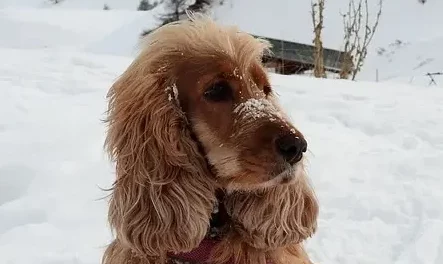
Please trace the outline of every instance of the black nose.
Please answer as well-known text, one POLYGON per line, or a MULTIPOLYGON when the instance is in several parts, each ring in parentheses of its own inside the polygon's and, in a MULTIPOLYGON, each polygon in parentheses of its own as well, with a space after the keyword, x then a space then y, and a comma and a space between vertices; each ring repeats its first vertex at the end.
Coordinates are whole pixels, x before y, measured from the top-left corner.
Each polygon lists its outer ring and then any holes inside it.
POLYGON ((284 160, 291 164, 294 164, 302 159, 302 155, 307 149, 307 143, 304 138, 293 135, 284 135, 286 136, 281 136, 276 139, 275 143, 277 152, 284 158, 284 160))

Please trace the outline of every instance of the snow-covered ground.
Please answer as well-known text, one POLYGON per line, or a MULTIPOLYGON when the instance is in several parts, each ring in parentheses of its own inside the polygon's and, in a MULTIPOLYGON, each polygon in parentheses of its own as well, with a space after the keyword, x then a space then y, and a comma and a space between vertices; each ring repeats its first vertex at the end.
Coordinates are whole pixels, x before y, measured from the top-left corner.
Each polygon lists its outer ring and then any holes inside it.
POLYGON ((109 235, 105 219, 106 215, 105 202, 102 198, 107 194, 99 188, 107 188, 112 177, 112 169, 102 151, 104 128, 100 121, 103 116, 106 89, 118 73, 122 71, 127 60, 102 57, 95 57, 90 54, 71 54, 55 52, 18 50, 0 50, 0 56, 7 62, 0 65, 0 264, 99 264, 98 257, 109 235))
POLYGON ((362 79, 375 80, 377 69, 379 81, 395 81, 410 84, 414 84, 426 86, 435 85, 443 87, 443 52, 440 47, 443 47, 443 31, 440 37, 433 37, 427 40, 411 42, 407 41, 398 41, 392 43, 383 49, 379 49, 380 55, 371 56, 367 62, 364 70, 359 77, 362 79), (426 74, 441 73, 442 75, 433 75, 435 82, 434 84, 431 78, 426 74))
MULTIPOLYGON (((443 144, 443 90, 435 88, 367 83, 324 81, 303 77, 285 77, 272 75, 272 80, 285 108, 289 111, 297 125, 307 136, 309 143, 309 171, 320 200, 321 208, 319 233, 308 243, 309 251, 318 263, 435 263, 443 263, 443 180, 442 176, 443 144)), ((110 85, 130 62, 128 58, 69 52, 16 50, 0 50, 0 56, 8 62, 0 65, 0 188, 0 263, 17 264, 88 264, 99 263, 100 255, 110 236, 106 220, 105 193, 100 188, 109 188, 114 176, 102 148, 105 127, 101 122, 105 109, 105 95, 110 85)))
MULTIPOLYGON (((139 30, 154 23, 151 12, 138 12, 127 10, 138 1, 127 1, 125 6, 118 0, 106 1, 111 7, 121 5, 122 10, 100 11, 104 1, 68 0, 58 7, 49 9, 39 0, 0 0, 0 15, 0 57, 3 61, 0 65, 0 264, 99 264, 104 247, 111 237, 106 220, 106 193, 100 188, 109 188, 114 178, 113 168, 103 150, 105 128, 102 122, 106 108, 106 93, 112 83, 131 61, 139 30)), ((420 67, 430 71, 442 64, 443 54, 435 44, 441 42, 441 38, 433 37, 395 50, 395 54, 382 56, 372 63, 383 68, 383 82, 355 82, 272 75, 272 80, 283 104, 309 142, 309 173, 320 201, 321 208, 318 233, 306 244, 310 255, 318 264, 418 264, 443 264, 443 101, 442 86, 427 86, 427 81, 411 82, 409 78, 420 74, 407 71, 417 66, 415 59, 429 61, 420 67)))

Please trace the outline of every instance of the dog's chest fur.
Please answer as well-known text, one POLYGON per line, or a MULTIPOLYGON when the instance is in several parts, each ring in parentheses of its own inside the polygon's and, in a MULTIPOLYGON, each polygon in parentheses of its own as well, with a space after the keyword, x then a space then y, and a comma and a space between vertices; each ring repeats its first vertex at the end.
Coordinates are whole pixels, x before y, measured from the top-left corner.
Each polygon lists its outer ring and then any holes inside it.
POLYGON ((218 200, 214 207, 211 218, 210 227, 206 236, 198 248, 196 248, 190 252, 186 253, 178 254, 174 255, 170 255, 166 263, 167 264, 204 264, 208 261, 211 251, 215 246, 218 243, 222 240, 224 235, 229 227, 230 223, 229 217, 224 207, 222 202, 224 197, 224 194, 220 192, 217 195, 218 200))

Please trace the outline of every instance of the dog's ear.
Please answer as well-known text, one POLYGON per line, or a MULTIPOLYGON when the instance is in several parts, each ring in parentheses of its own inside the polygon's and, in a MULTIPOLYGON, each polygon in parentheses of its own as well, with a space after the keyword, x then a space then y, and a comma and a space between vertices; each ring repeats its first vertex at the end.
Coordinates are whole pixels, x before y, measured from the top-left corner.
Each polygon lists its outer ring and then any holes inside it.
POLYGON ((318 204, 313 191, 305 179, 300 179, 297 183, 288 185, 281 185, 250 193, 242 192, 233 193, 227 196, 225 203, 227 210, 234 222, 234 229, 242 238, 246 242, 255 248, 268 249, 272 249, 292 244, 301 242, 313 235, 316 229, 318 212, 318 204))
POLYGON ((215 198, 214 189, 205 159, 198 149, 197 143, 193 140, 184 114, 178 105, 177 95, 171 75, 166 68, 157 68, 158 59, 154 61, 148 52, 137 58, 111 88, 108 95, 109 101, 107 122, 109 127, 105 144, 111 157, 116 163, 116 180, 112 189, 109 211, 109 221, 116 234, 116 239, 120 245, 141 257, 164 258, 167 252, 181 252, 190 250, 198 245, 206 234, 215 198))
MULTIPOLYGON (((231 234, 227 239, 233 241, 224 241, 225 248, 217 248, 214 255, 225 256, 231 255, 242 256, 247 255, 247 252, 236 252, 239 250, 228 246, 236 244, 236 245, 243 244, 242 248, 246 251, 256 252, 267 252, 267 257, 271 257, 276 263, 280 263, 278 259, 273 257, 280 255, 271 253, 274 251, 282 252, 281 250, 299 244, 309 237, 313 235, 316 230, 318 211, 318 203, 314 193, 306 178, 303 177, 294 184, 288 185, 281 185, 254 192, 235 192, 226 196, 224 201, 228 214, 231 216, 233 223, 231 234), (232 252, 226 252, 230 247, 232 252)), ((245 259, 238 263, 253 263, 245 259)), ((264 256, 254 256, 260 259, 264 259, 264 256)), ((220 257, 215 259, 219 262, 220 257)))

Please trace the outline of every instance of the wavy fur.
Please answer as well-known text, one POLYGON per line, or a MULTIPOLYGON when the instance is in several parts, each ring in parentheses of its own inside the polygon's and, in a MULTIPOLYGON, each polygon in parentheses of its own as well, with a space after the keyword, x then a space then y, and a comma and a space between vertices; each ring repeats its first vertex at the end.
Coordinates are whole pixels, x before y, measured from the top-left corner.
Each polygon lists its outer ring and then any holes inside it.
POLYGON ((296 183, 288 185, 280 185, 253 192, 235 192, 227 195, 225 202, 226 209, 232 220, 232 228, 229 235, 217 248, 213 255, 216 263, 225 263, 234 255, 235 263, 250 264, 267 264, 266 260, 271 260, 274 264, 303 263, 310 263, 306 256, 301 243, 316 232, 316 220, 318 213, 318 205, 314 194, 305 177, 301 177, 296 183), (299 258, 299 262, 294 261, 299 258))
POLYGON ((161 262, 169 251, 173 252, 188 251, 199 245, 206 233, 215 198, 214 193, 214 185, 205 159, 200 152, 196 143, 192 138, 185 115, 171 98, 173 78, 171 71, 165 68, 159 71, 157 66, 164 59, 165 53, 158 49, 157 52, 144 52, 138 57, 115 84, 110 89, 108 118, 109 128, 106 140, 108 151, 116 162, 116 170, 117 178, 114 185, 109 208, 109 220, 116 233, 116 240, 105 254, 104 263, 109 264, 134 263, 127 260, 128 256, 144 259, 157 259, 161 262))
MULTIPOLYGON (((258 84, 251 79, 261 73, 260 57, 268 48, 267 44, 239 31, 234 27, 221 27, 208 18, 196 15, 189 20, 169 24, 149 34, 143 50, 110 89, 107 123, 109 127, 105 144, 110 155, 116 164, 116 179, 113 186, 109 208, 109 221, 116 238, 107 248, 103 257, 103 264, 165 264, 168 253, 186 252, 198 247, 208 229, 212 210, 216 201, 215 194, 217 188, 223 188, 224 181, 209 168, 205 150, 212 149, 211 156, 224 162, 221 170, 224 174, 237 173, 244 165, 235 163, 238 168, 231 169, 222 155, 229 155, 233 163, 236 158, 236 150, 223 145, 226 141, 220 131, 204 129, 196 125, 206 124, 204 113, 199 116, 182 109, 188 109, 187 100, 200 82, 200 73, 210 70, 215 61, 225 65, 234 65, 247 72, 253 64, 256 74, 247 80, 257 88, 258 84), (194 75, 197 81, 192 83, 194 75)), ((243 264, 265 264, 267 259, 277 264, 310 263, 301 243, 315 232, 318 209, 317 201, 304 173, 299 174, 297 180, 289 184, 273 186, 257 190, 246 185, 254 175, 247 175, 237 187, 244 191, 236 190, 228 193, 224 202, 232 221, 229 232, 213 253, 214 263, 225 263, 231 260, 243 264)), ((254 79, 265 83, 266 76, 254 79)), ((250 164, 262 164, 258 159, 250 164)), ((258 127, 262 120, 254 120, 258 127)), ((285 121, 285 129, 292 129, 285 121)), ((261 133, 272 133, 264 128, 261 133)), ((284 127, 277 122, 274 127, 284 127)))

